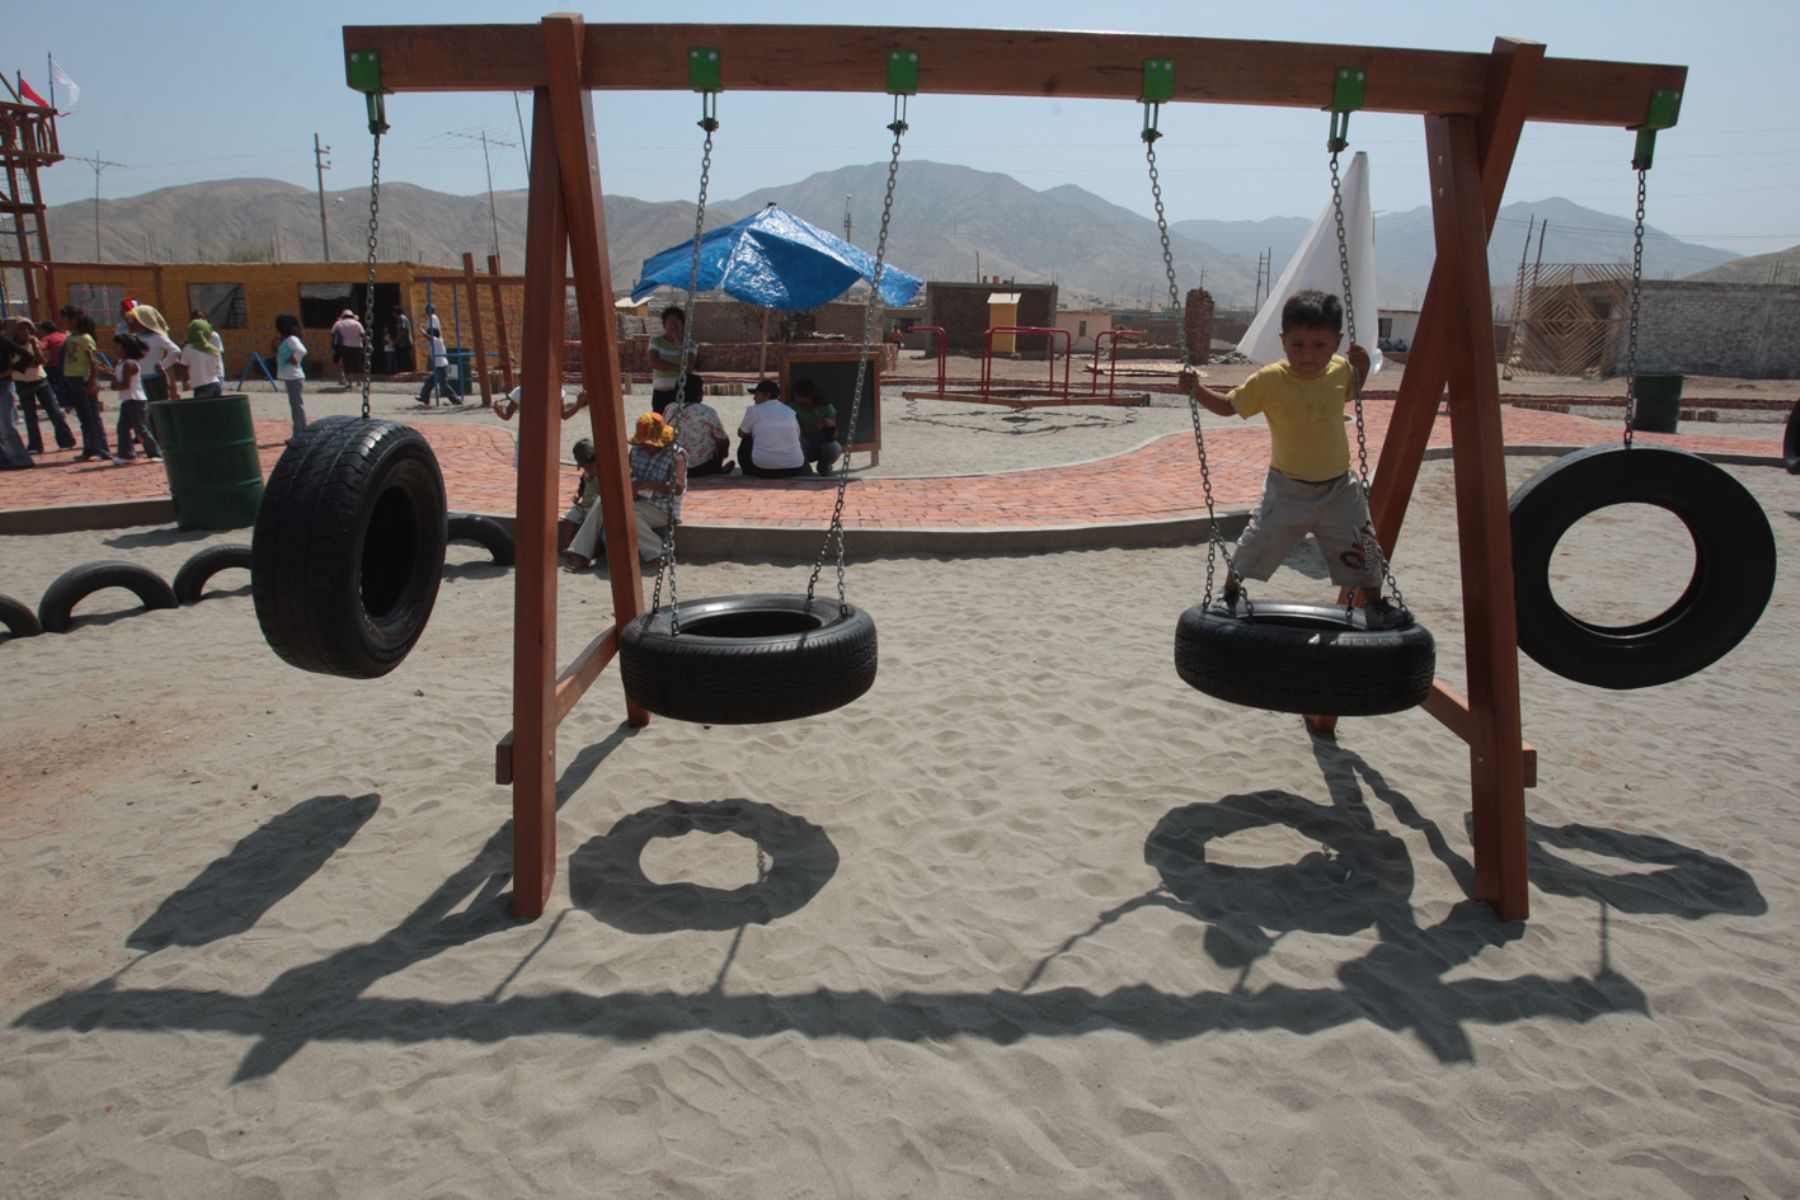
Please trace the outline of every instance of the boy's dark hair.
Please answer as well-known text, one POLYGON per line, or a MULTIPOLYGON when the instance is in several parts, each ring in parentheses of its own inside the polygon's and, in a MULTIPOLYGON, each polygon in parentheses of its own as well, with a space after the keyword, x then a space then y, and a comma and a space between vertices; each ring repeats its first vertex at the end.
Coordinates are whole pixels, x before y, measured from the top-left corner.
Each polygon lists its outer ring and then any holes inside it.
POLYGON ((58 328, 53 321, 41 321, 36 324, 37 331, 41 334, 48 335, 58 332, 58 328))
POLYGON ((685 377, 683 389, 684 402, 690 404, 704 401, 705 380, 696 373, 690 372, 685 377))
POLYGON ((1281 329, 1283 333, 1297 328, 1329 330, 1341 334, 1343 325, 1343 310, 1340 300, 1336 295, 1317 290, 1304 290, 1290 297, 1285 303, 1282 310, 1281 329))
POLYGON ((667 319, 672 316, 680 320, 685 326, 686 318, 685 312, 681 307, 674 305, 670 305, 661 310, 659 319, 666 322, 667 319))
POLYGON ((125 357, 134 360, 141 359, 148 350, 143 340, 132 334, 115 334, 114 343, 118 346, 125 357))
POLYGON ((277 316, 275 320, 275 326, 278 333, 284 337, 300 335, 302 327, 297 317, 291 314, 284 313, 277 316))
POLYGON ((79 307, 71 304, 64 304, 59 310, 59 315, 72 322, 85 315, 83 310, 79 307))
POLYGON ((814 400, 822 399, 819 389, 812 379, 806 378, 795 382, 792 386, 792 392, 797 397, 804 397, 814 400))
POLYGON ((74 326, 78 334, 93 335, 97 329, 96 323, 91 316, 78 310, 73 319, 74 326))

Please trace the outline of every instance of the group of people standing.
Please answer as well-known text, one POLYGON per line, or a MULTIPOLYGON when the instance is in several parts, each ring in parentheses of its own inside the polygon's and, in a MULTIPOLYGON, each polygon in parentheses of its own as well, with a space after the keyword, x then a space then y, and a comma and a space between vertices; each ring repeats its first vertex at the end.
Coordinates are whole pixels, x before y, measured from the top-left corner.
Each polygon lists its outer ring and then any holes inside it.
POLYGON ((153 462, 163 457, 147 416, 151 401, 181 398, 180 371, 196 399, 221 394, 224 374, 222 341, 200 309, 192 313, 183 342, 177 345, 161 312, 127 297, 112 335, 110 356, 99 347, 97 322, 80 308, 64 305, 53 321, 37 323, 27 318, 13 318, 0 333, 0 466, 11 469, 34 467, 33 455, 46 453, 39 414, 51 427, 58 450, 76 449, 75 434, 65 414, 74 413, 82 437, 77 462, 110 461, 123 464, 137 460, 139 450, 153 462), (103 417, 105 392, 117 395, 118 413, 115 445, 109 446, 103 417), (16 423, 22 409, 26 434, 22 440, 16 423), (102 372, 111 375, 103 387, 102 372))

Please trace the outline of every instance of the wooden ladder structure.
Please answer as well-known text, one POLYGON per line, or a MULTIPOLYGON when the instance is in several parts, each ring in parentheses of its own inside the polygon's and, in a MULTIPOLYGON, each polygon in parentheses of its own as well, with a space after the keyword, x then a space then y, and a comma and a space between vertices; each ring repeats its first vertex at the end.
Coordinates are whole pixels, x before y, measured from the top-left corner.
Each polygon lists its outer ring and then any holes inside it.
POLYGON ((17 258, 0 251, 0 270, 19 270, 24 277, 25 312, 35 320, 51 319, 49 286, 40 286, 39 274, 48 272, 52 259, 39 176, 41 170, 62 161, 54 109, 23 101, 6 83, 7 99, 0 99, 0 167, 4 172, 4 191, 0 193, 0 216, 11 223, 3 236, 16 242, 17 258))
MULTIPOLYGON (((513 789, 515 914, 529 919, 543 913, 555 873, 555 730, 618 650, 620 629, 643 611, 623 429, 624 418, 592 90, 687 91, 690 50, 717 49, 728 89, 884 94, 890 51, 917 53, 919 95, 995 95, 1139 101, 1145 61, 1158 57, 1175 63, 1174 101, 1328 109, 1340 68, 1366 72, 1363 109, 1421 116, 1426 140, 1437 256, 1374 485, 1373 512, 1381 542, 1393 551, 1441 399, 1449 394, 1467 653, 1467 700, 1441 683, 1426 708, 1469 747, 1476 896, 1509 922, 1529 915, 1524 790, 1533 762, 1522 738, 1509 522, 1487 246, 1523 125, 1532 120, 1630 128, 1645 125, 1653 96, 1685 88, 1685 67, 1547 58, 1542 44, 1505 38, 1483 53, 1118 34, 921 28, 746 25, 586 25, 579 15, 551 15, 537 24, 345 28, 345 57, 377 55, 381 92, 528 91, 534 93, 522 369, 525 385, 518 483, 513 730, 498 748, 497 777, 513 789), (557 397, 566 263, 571 263, 583 342, 583 373, 599 464, 615 621, 559 674, 556 662, 557 397)), ((642 726, 650 714, 627 701, 627 719, 642 726)))

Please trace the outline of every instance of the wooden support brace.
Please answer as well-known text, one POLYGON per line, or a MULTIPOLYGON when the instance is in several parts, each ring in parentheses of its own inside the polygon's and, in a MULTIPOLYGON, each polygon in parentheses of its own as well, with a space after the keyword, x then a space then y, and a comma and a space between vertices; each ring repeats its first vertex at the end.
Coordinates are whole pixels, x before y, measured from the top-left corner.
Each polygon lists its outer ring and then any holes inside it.
MULTIPOLYGON (((1476 724, 1467 699, 1441 681, 1435 681, 1431 691, 1421 706, 1423 710, 1467 743, 1472 743, 1476 733, 1476 724)), ((1522 757, 1524 788, 1537 787, 1537 753, 1529 743, 1520 742, 1520 752, 1522 757)))
POLYGON ((1428 163, 1438 266, 1445 271, 1445 332, 1452 345, 1449 387, 1469 694, 1469 734, 1475 862, 1475 897, 1491 904, 1503 921, 1525 919, 1529 909, 1524 807, 1516 624, 1504 453, 1487 263, 1488 225, 1484 209, 1475 119, 1447 115, 1426 120, 1428 163))
MULTIPOLYGON (((559 726, 617 653, 619 647, 618 626, 609 626, 586 647, 569 666, 558 675, 554 688, 555 724, 559 726)), ((514 778, 514 733, 510 731, 496 744, 496 783, 504 786, 512 783, 514 778)))

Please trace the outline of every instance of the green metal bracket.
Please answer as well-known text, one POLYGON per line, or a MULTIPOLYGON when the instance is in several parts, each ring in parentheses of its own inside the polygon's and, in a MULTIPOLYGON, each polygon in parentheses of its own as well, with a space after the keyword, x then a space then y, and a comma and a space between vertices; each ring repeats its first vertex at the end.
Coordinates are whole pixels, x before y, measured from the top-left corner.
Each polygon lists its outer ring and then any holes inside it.
POLYGON ((1144 126, 1141 137, 1145 142, 1152 143, 1161 136, 1157 126, 1161 104, 1172 100, 1174 91, 1174 63, 1172 59, 1162 58, 1150 58, 1143 61, 1143 88, 1140 100, 1144 107, 1144 126))
POLYGON ((383 134, 389 129, 385 116, 385 92, 382 81, 378 51, 350 51, 347 60, 347 76, 349 87, 365 94, 369 129, 372 134, 383 134))
POLYGON ((1335 73, 1331 112, 1331 123, 1328 149, 1335 154, 1348 147, 1347 131, 1350 113, 1363 107, 1366 84, 1366 71, 1361 68, 1339 67, 1335 73))
POLYGON ((1158 104, 1172 100, 1174 91, 1174 64, 1172 59, 1153 58, 1144 60, 1143 69, 1143 91, 1141 102, 1158 104))
POLYGON ((692 90, 703 92, 715 92, 722 91, 720 53, 717 48, 697 47, 689 49, 688 69, 689 83, 692 90))
POLYGON ((1634 169, 1649 170, 1653 162, 1656 132, 1674 127, 1678 121, 1681 98, 1681 92, 1675 89, 1653 89, 1646 121, 1631 128, 1637 131, 1633 162, 1634 169))
POLYGON ((915 95, 918 91, 919 54, 915 51, 905 50, 891 50, 887 62, 887 92, 893 95, 915 95))

